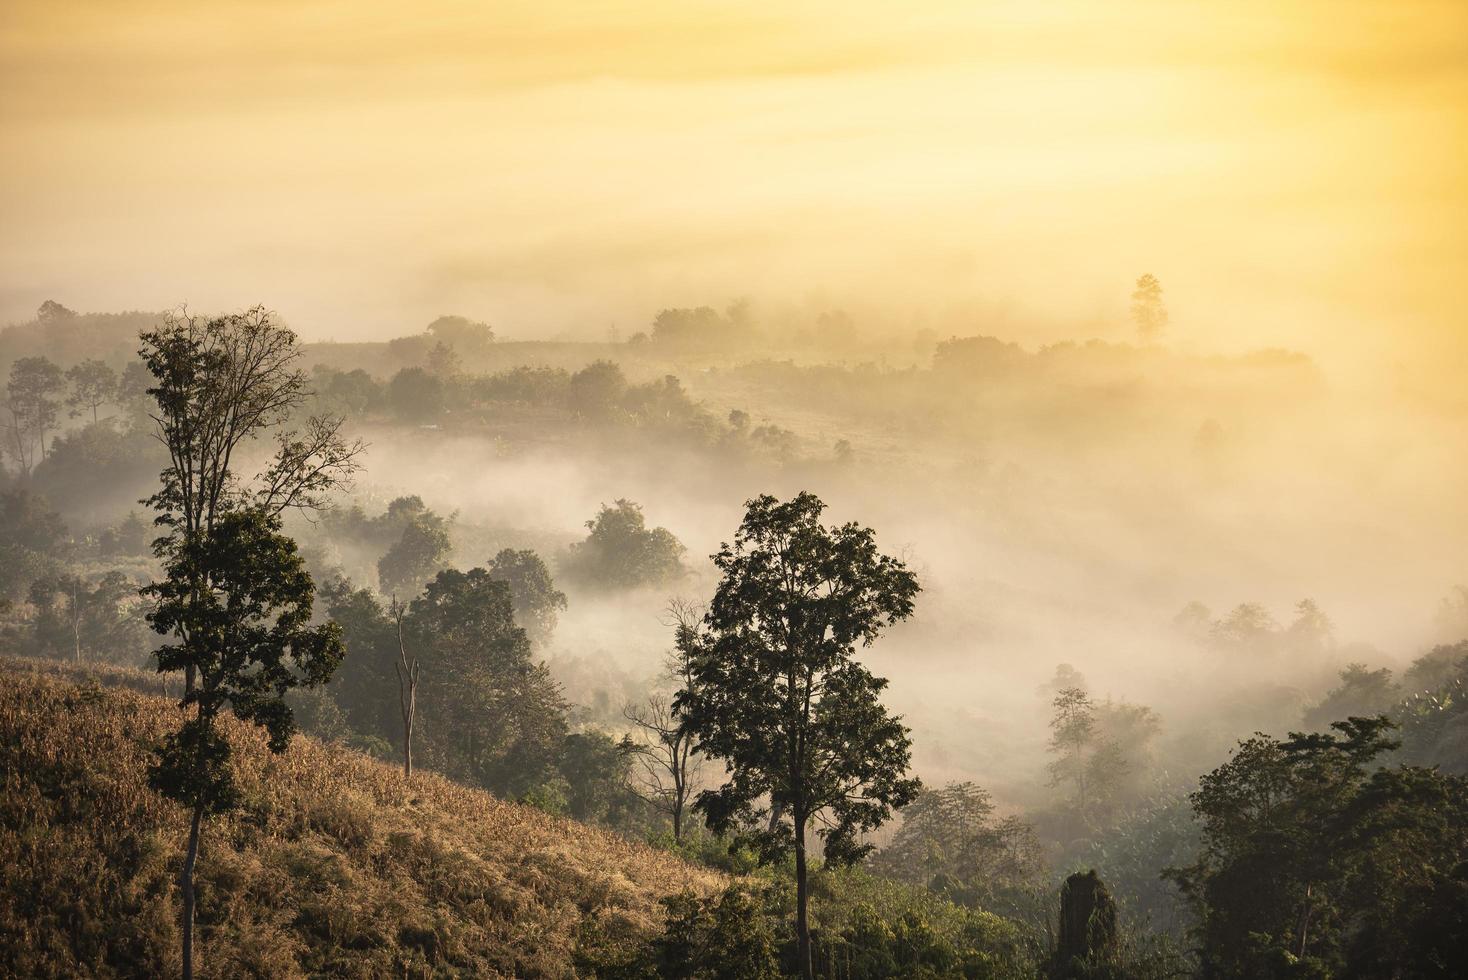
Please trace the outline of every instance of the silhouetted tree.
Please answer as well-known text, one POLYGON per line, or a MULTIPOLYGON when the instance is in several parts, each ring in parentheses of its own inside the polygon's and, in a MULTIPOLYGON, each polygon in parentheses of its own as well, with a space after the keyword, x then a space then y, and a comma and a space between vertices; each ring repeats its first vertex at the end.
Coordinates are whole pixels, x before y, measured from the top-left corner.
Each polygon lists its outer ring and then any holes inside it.
POLYGON ((1151 274, 1143 274, 1136 282, 1132 295, 1131 316, 1143 343, 1150 343, 1156 339, 1167 325, 1169 317, 1162 300, 1163 291, 1159 280, 1151 274))
POLYGON ((10 435, 6 447, 24 475, 28 476, 35 466, 38 445, 42 461, 46 456, 45 434, 56 425, 64 376, 60 368, 45 357, 33 356, 20 358, 12 364, 7 389, 8 428, 10 435))
POLYGON ((493 579, 483 567, 464 572, 452 569, 440 572, 411 605, 405 623, 418 646, 423 671, 419 704, 423 715, 420 748, 430 764, 452 778, 468 781, 503 795, 515 796, 544 781, 556 764, 566 732, 565 702, 544 664, 535 661, 525 631, 515 624, 508 583, 493 579))
POLYGON ((796 923, 799 968, 804 977, 812 977, 808 903, 807 835, 812 822, 821 819, 826 862, 839 865, 861 859, 871 847, 857 843, 857 836, 878 826, 914 798, 921 784, 907 775, 911 751, 907 729, 884 709, 879 696, 887 684, 855 660, 856 645, 871 645, 885 628, 910 616, 919 585, 900 560, 878 553, 873 532, 854 523, 827 528, 819 523, 824 504, 811 493, 802 493, 786 503, 765 495, 750 501, 732 545, 725 544, 712 559, 723 575, 701 629, 682 638, 689 657, 691 682, 674 700, 701 752, 726 764, 730 778, 721 788, 700 792, 696 805, 716 831, 739 830, 758 834, 766 857, 794 850, 797 894, 796 923), (763 818, 770 808, 783 815, 772 827, 763 818))
POLYGON ((89 410, 94 424, 98 421, 98 407, 114 401, 117 395, 118 376, 115 371, 104 362, 88 358, 68 369, 65 376, 71 387, 67 402, 72 409, 71 415, 76 418, 85 410, 89 410))
MULTIPOLYGON (((140 355, 153 379, 155 435, 170 455, 159 490, 144 502, 158 512, 154 523, 165 532, 155 543, 155 554, 166 562, 185 550, 195 551, 219 518, 238 510, 256 509, 275 516, 289 509, 320 509, 327 493, 355 471, 363 444, 345 442, 340 435, 340 419, 313 416, 298 430, 284 427, 309 396, 304 373, 296 366, 300 356, 295 335, 260 306, 242 313, 207 319, 171 314, 160 328, 142 334, 140 355), (245 481, 233 469, 242 446, 273 430, 277 451, 265 469, 245 481)), ((208 564, 193 588, 201 597, 209 592, 208 564)), ((179 616, 178 627, 186 632, 196 626, 191 616, 179 616)), ((193 667, 186 667, 186 690, 194 689, 193 667)))
POLYGON ((41 322, 49 322, 76 317, 77 313, 54 300, 48 300, 41 304, 37 311, 37 320, 41 322))
POLYGON ((162 746, 153 775, 156 787, 191 810, 190 834, 181 879, 184 976, 192 978, 193 876, 202 819, 234 804, 228 743, 214 726, 218 713, 227 706, 238 717, 266 728, 273 751, 283 751, 294 728, 285 693, 293 687, 323 685, 344 653, 336 625, 310 625, 315 588, 291 540, 280 533, 280 515, 284 510, 320 508, 325 494, 353 472, 361 444, 344 443, 334 418, 313 418, 299 431, 282 427, 307 396, 295 335, 258 306, 244 313, 209 319, 171 315, 159 329, 142 334, 140 355, 154 379, 156 435, 170 455, 159 490, 148 499, 162 533, 153 546, 166 577, 143 590, 155 603, 148 620, 156 631, 177 641, 157 650, 158 671, 185 671, 184 707, 195 711, 162 746), (233 469, 240 446, 274 428, 277 450, 263 471, 244 480, 233 469))
POLYGON ((442 416, 446 402, 445 384, 440 377, 421 367, 408 367, 397 372, 389 382, 387 398, 398 418, 412 422, 429 422, 442 416))
POLYGON ((266 729, 270 750, 283 753, 295 728, 285 693, 296 686, 315 687, 325 683, 345 652, 339 627, 334 622, 311 626, 313 586, 292 540, 281 534, 279 516, 261 507, 233 508, 217 516, 210 526, 164 551, 166 578, 145 590, 157 603, 148 619, 157 632, 180 639, 158 650, 159 672, 189 670, 197 679, 180 704, 193 712, 162 744, 150 773, 154 787, 190 810, 190 831, 180 882, 182 897, 182 957, 184 977, 193 977, 194 870, 204 817, 232 808, 238 800, 230 766, 231 748, 215 722, 226 706, 237 717, 266 729))
POLYGON ((1282 743, 1262 734, 1241 742, 1229 761, 1203 777, 1190 801, 1203 827, 1203 850, 1194 865, 1170 872, 1196 909, 1204 975, 1226 977, 1336 975, 1347 967, 1356 976, 1444 976, 1468 945, 1468 919, 1436 912, 1461 897, 1468 863, 1468 781, 1433 770, 1407 766, 1380 768, 1377 759, 1397 747, 1389 720, 1379 717, 1334 722, 1329 733, 1293 734, 1282 743))
POLYGON ((589 420, 607 420, 615 416, 628 387, 625 376, 618 365, 610 361, 598 360, 570 376, 566 395, 569 409, 579 418, 589 420))

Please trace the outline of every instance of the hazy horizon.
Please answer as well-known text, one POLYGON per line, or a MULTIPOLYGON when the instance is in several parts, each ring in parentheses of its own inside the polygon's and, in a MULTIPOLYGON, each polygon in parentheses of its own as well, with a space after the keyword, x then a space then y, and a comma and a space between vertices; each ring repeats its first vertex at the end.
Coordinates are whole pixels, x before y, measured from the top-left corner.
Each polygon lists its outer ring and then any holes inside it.
POLYGON ((1126 338, 1129 283, 1144 270, 1162 278, 1173 315, 1169 343, 1206 352, 1294 346, 1349 370, 1387 365, 1409 384, 1438 381, 1464 355, 1468 202, 1463 174, 1468 134, 1468 9, 1457 3, 1127 4, 936 4, 894 20, 878 5, 596 4, 561 13, 533 4, 429 4, 405 19, 393 4, 191 4, 14 2, 0 20, 1 173, 0 323, 26 319, 48 297, 83 310, 272 306, 311 340, 383 340, 451 311, 492 322, 508 337, 594 339, 641 330, 660 307, 723 303, 743 295, 773 320, 840 306, 879 332, 994 333, 1031 344, 1093 336, 1126 338))

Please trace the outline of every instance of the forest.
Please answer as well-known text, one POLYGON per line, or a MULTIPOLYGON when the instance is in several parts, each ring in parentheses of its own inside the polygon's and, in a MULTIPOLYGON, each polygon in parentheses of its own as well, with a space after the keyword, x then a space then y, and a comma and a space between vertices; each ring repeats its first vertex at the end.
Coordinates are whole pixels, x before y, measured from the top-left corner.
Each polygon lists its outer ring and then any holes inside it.
POLYGON ((791 329, 745 301, 660 311, 624 341, 512 341, 491 324, 447 314, 384 343, 307 342, 266 306, 232 312, 78 313, 53 300, 0 334, 6 376, 0 534, 0 677, 6 708, 0 852, 0 948, 18 975, 480 975, 630 978, 1446 977, 1468 957, 1468 586, 1461 584, 1462 465, 1457 416, 1394 397, 1371 403, 1296 350, 1201 355, 1172 349, 1162 283, 1146 274, 1129 286, 1133 338, 1025 346, 982 333, 891 338, 832 308, 791 329), (1389 435, 1411 431, 1425 445, 1388 480, 1362 476, 1389 435), (514 834, 533 836, 540 865, 516 864, 514 834), (1395 512, 1391 543, 1368 515, 1395 512), (1369 424, 1330 426, 1347 405, 1369 424))

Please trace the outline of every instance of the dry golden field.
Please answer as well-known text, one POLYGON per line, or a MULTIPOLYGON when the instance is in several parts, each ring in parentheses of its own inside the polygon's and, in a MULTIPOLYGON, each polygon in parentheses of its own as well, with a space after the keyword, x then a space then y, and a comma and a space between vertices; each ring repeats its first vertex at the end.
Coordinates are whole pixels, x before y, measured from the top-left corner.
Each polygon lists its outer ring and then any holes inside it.
MULTIPOLYGON (((283 756, 272 756, 254 730, 229 720, 243 807, 207 825, 198 872, 203 975, 279 977, 571 976, 578 933, 594 923, 600 936, 633 936, 657 929, 660 897, 687 889, 703 892, 720 886, 719 876, 616 835, 492 797, 424 772, 407 782, 398 768, 299 736, 283 756)), ((157 676, 118 670, 89 671, 0 659, 0 971, 17 976, 170 976, 179 974, 176 876, 188 825, 183 811, 148 788, 145 769, 152 746, 174 721, 178 709, 161 695, 157 676)))

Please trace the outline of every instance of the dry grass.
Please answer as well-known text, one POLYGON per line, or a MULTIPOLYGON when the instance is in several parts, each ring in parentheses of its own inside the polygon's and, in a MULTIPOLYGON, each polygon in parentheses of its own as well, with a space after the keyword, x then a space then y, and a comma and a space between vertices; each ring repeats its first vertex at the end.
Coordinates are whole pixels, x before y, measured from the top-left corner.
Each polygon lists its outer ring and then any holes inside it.
MULTIPOLYGON (((703 893, 722 884, 719 876, 602 830, 552 817, 424 773, 407 782, 398 769, 343 749, 298 737, 285 755, 272 757, 253 728, 228 721, 244 803, 239 811, 210 822, 199 866, 199 930, 205 976, 571 976, 577 930, 594 921, 605 934, 631 936, 656 930, 660 920, 657 899, 687 888, 703 893)), ((147 788, 144 772, 151 746, 178 719, 171 701, 124 687, 158 691, 157 677, 130 671, 79 672, 0 659, 0 963, 20 976, 177 976, 176 872, 186 831, 185 814, 147 788)))

